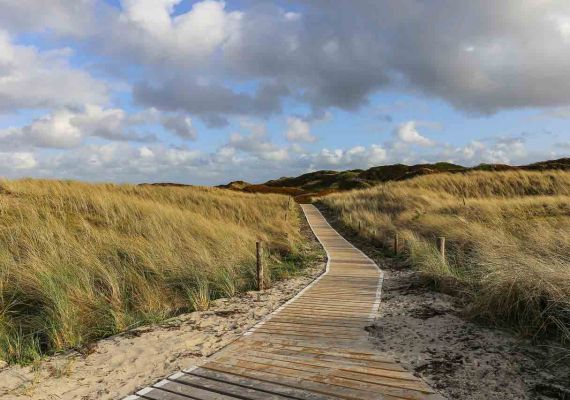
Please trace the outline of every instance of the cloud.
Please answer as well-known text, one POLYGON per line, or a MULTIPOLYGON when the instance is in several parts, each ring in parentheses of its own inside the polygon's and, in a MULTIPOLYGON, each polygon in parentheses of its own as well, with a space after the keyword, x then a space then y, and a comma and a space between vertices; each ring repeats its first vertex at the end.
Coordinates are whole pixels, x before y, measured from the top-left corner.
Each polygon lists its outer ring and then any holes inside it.
POLYGON ((192 66, 201 65, 216 51, 239 29, 242 13, 237 11, 225 11, 225 2, 208 0, 195 2, 189 11, 176 16, 172 15, 175 6, 179 4, 182 0, 122 0, 122 10, 107 20, 111 35, 115 37, 116 41, 105 46, 106 50, 114 54, 127 55, 138 62, 151 63, 162 65, 168 63, 185 68, 192 66))
POLYGON ((409 121, 399 125, 394 131, 394 135, 396 139, 403 143, 416 145, 426 147, 434 146, 435 142, 421 135, 417 129, 417 125, 415 121, 409 121))
MULTIPOLYGON (((488 114, 511 108, 564 106, 570 104, 569 58, 561 56, 570 50, 570 2, 531 0, 507 0, 492 6, 485 0, 475 0, 466 5, 452 0, 416 2, 395 2, 387 0, 351 2, 343 0, 331 8, 327 1, 319 0, 308 3, 294 0, 289 3, 295 12, 264 2, 246 2, 237 10, 229 10, 224 2, 209 0, 195 2, 187 12, 173 13, 180 0, 123 0, 120 8, 93 1, 53 0, 48 6, 40 0, 3 0, 1 23, 13 32, 20 32, 18 28, 55 33, 60 37, 78 38, 89 43, 89 48, 127 63, 141 66, 146 80, 152 80, 152 85, 139 84, 135 96, 146 105, 198 114, 219 124, 226 115, 265 115, 279 111, 277 98, 289 96, 316 109, 334 107, 352 111, 367 103, 370 96, 383 89, 409 90, 440 98, 469 113, 488 114), (226 86, 227 81, 261 83, 280 89, 278 94, 259 96, 274 101, 266 106, 253 95, 234 92, 226 86), (207 79, 209 84, 181 81, 188 73, 207 79), (205 107, 200 107, 198 96, 205 98, 205 107), (173 89, 172 100, 163 99, 173 89)), ((83 89, 84 94, 95 92, 83 89)))
POLYGON ((199 151, 182 148, 172 148, 159 145, 150 145, 136 146, 123 142, 114 142, 101 145, 91 144, 67 151, 56 156, 44 154, 40 159, 38 166, 44 175, 65 178, 71 178, 100 181, 127 181, 136 182, 152 180, 152 177, 167 180, 177 179, 182 181, 185 174, 191 174, 196 170, 200 169, 204 162, 199 151))
POLYGON ((82 139, 82 132, 70 122, 75 114, 67 110, 61 110, 37 119, 28 125, 21 128, 11 128, 0 131, 0 142, 4 143, 6 146, 15 148, 32 146, 54 148, 67 148, 74 147, 80 144, 82 139))
MULTIPOLYGON (((452 0, 420 2, 394 2, 389 0, 353 2, 340 2, 332 9, 327 2, 321 0, 309 3, 299 2, 300 11, 293 17, 281 8, 262 2, 253 2, 239 12, 226 10, 222 2, 207 1, 195 3, 187 14, 171 16, 172 2, 157 2, 152 13, 144 1, 133 2, 137 7, 124 7, 110 46, 135 48, 139 58, 162 65, 168 63, 173 71, 185 71, 191 66, 203 74, 208 64, 214 79, 264 80, 285 86, 299 99, 316 108, 336 107, 352 111, 367 103, 370 95, 385 88, 413 89, 440 98, 469 113, 491 113, 510 108, 556 106, 570 103, 570 80, 566 79, 570 59, 560 56, 570 50, 570 39, 565 28, 570 20, 570 4, 554 1, 530 0, 508 0, 493 8, 484 0, 473 1, 466 5, 452 0), (202 35, 204 25, 211 34, 202 35), (133 9, 144 15, 135 18, 133 9), (450 25, 449 21, 463 21, 450 25)), ((215 92, 216 85, 208 87, 215 92)))
POLYGON ((3 170, 8 171, 25 172, 26 170, 30 170, 37 166, 37 162, 33 153, 27 152, 0 152, 0 174, 3 170))
POLYGON ((538 116, 540 118, 548 117, 551 118, 570 119, 570 106, 565 106, 563 107, 558 107, 551 109, 546 110, 540 113, 538 116))
POLYGON ((287 120, 287 126, 286 139, 291 142, 301 142, 312 143, 318 140, 317 138, 311 134, 311 126, 309 122, 297 117, 289 117, 287 120))
POLYGON ((237 150, 246 153, 263 160, 278 161, 285 161, 290 157, 287 149, 278 147, 271 142, 267 134, 266 128, 264 125, 257 123, 253 123, 250 121, 242 121, 242 127, 250 131, 250 135, 246 135, 238 133, 231 134, 228 143, 224 146, 226 150, 237 150))
POLYGON ((157 85, 150 85, 145 82, 138 83, 134 88, 133 92, 134 100, 141 105, 167 111, 181 111, 200 116, 210 127, 219 127, 227 124, 226 117, 244 115, 267 116, 279 112, 281 108, 281 97, 288 93, 285 87, 268 84, 264 84, 259 87, 254 95, 236 92, 228 87, 216 84, 201 84, 193 81, 183 80, 170 80, 157 85))
MULTIPOLYGON (((217 126, 228 115, 265 115, 279 111, 277 98, 289 96, 316 109, 334 107, 352 111, 367 103, 370 96, 383 89, 409 90, 440 98, 469 113, 486 114, 512 108, 565 106, 570 104, 570 57, 563 57, 570 49, 570 3, 561 1, 527 0, 507 0, 492 6, 485 0, 475 0, 465 4, 451 0, 415 2, 385 0, 352 2, 342 1, 331 8, 327 1, 290 1, 293 12, 265 2, 244 2, 239 10, 229 9, 223 1, 196 1, 187 12, 173 13, 180 0, 123 0, 120 8, 91 0, 53 0, 47 5, 41 0, 2 0, 0 24, 12 32, 27 30, 55 33, 58 37, 85 40, 90 49, 128 64, 141 66, 144 80, 151 80, 153 85, 138 84, 139 99, 147 105, 199 114, 217 126), (226 88, 229 81, 267 84, 280 90, 267 107, 254 97, 226 88), (199 85, 195 82, 179 82, 189 74, 205 78, 210 83, 199 85), (206 106, 201 109, 197 95, 204 96, 206 106), (163 99, 172 88, 174 92, 171 101, 163 99)), ((40 85, 24 85, 27 89, 80 87, 91 86, 80 73, 66 66, 73 79, 40 85)), ((92 95, 101 91, 73 90, 73 94, 92 95)), ((63 89, 62 102, 68 97, 63 89)), ((10 103, 20 97, 12 95, 10 103)))
POLYGON ((197 136, 197 132, 193 125, 191 118, 183 114, 178 113, 176 114, 167 115, 162 116, 161 120, 161 124, 168 130, 172 132, 181 138, 185 139, 196 140, 197 136))
MULTIPOLYGON (((16 178, 26 176, 79 179, 93 181, 138 182, 179 182, 197 184, 217 184, 239 179, 255 182, 262 182, 280 176, 291 176, 322 169, 342 170, 363 168, 400 162, 403 158, 397 151, 378 144, 321 150, 312 152, 300 149, 281 148, 270 142, 263 124, 247 121, 241 129, 248 130, 250 134, 235 134, 229 142, 210 153, 186 147, 176 147, 155 143, 146 144, 122 142, 112 142, 104 144, 86 144, 60 152, 46 151, 37 148, 32 151, 0 152, 0 175, 16 178)), ((417 154, 407 152, 406 163, 432 162, 445 160, 465 165, 474 165, 483 162, 506 162, 522 164, 547 158, 549 154, 529 152, 521 137, 508 137, 493 141, 481 142, 474 141, 459 147, 448 145, 436 148, 427 148, 428 152, 417 154)))
MULTIPOLYGON (((129 114, 122 109, 112 108, 105 108, 94 105, 88 105, 80 110, 75 110, 63 108, 41 117, 22 127, 16 127, 0 129, 0 143, 13 149, 35 147, 63 149, 77 147, 83 143, 86 138, 97 137, 112 141, 152 142, 158 140, 154 134, 144 133, 137 130, 141 124, 152 123, 159 117, 155 111, 143 112, 136 114, 129 114)), ((178 117, 166 114, 159 118, 166 120, 178 117)))
POLYGON ((68 62, 72 51, 67 48, 40 52, 35 48, 30 46, 14 45, 7 33, 0 30, 0 113, 14 111, 19 109, 60 107, 64 106, 77 107, 87 104, 102 104, 108 100, 106 85, 90 76, 87 72, 71 67, 68 62))
POLYGON ((310 169, 328 169, 332 168, 341 169, 367 168, 385 163, 388 158, 387 151, 379 145, 374 144, 369 147, 360 146, 356 146, 349 149, 334 149, 336 150, 323 149, 317 153, 310 156, 310 169))
POLYGON ((105 109, 99 106, 88 105, 83 112, 78 113, 72 117, 71 122, 85 136, 95 136, 114 141, 132 141, 149 142, 156 141, 155 135, 136 132, 133 127, 152 120, 153 114, 129 114, 121 109, 113 108, 105 109))
POLYGON ((487 139, 486 141, 474 140, 464 146, 460 147, 445 146, 432 154, 429 158, 433 160, 447 160, 469 166, 484 163, 517 164, 521 164, 542 159, 550 158, 551 154, 544 153, 533 154, 528 151, 526 144, 526 134, 509 137, 499 137, 487 139))
POLYGON ((0 16, 0 26, 13 33, 50 31, 59 35, 70 35, 76 37, 82 37, 93 32, 96 27, 95 20, 98 6, 94 0, 0 0, 0 8, 2 12, 0 16))

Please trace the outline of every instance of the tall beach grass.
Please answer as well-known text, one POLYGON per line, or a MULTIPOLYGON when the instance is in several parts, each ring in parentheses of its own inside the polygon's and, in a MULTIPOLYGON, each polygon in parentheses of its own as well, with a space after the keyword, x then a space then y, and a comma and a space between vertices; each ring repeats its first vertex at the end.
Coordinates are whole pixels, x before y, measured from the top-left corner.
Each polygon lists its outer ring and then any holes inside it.
POLYGON ((389 183, 366 190, 329 195, 320 201, 338 215, 343 224, 358 232, 363 238, 390 246, 396 232, 405 240, 407 257, 425 278, 441 289, 463 294, 472 315, 500 325, 515 327, 526 335, 554 334, 563 340, 570 341, 570 172, 555 171, 537 172, 472 172, 464 174, 439 174, 420 177, 406 181, 389 183), (435 247, 436 236, 445 236, 447 240, 447 256, 442 259, 435 247))
POLYGON ((298 212, 286 196, 248 194, 219 189, 205 188, 136 186, 36 180, 0 181, 0 358, 10 362, 26 362, 47 353, 81 346, 87 342, 144 324, 158 321, 180 312, 207 308, 211 298, 231 296, 254 287, 255 281, 255 240, 263 240, 272 251, 267 279, 278 278, 291 271, 290 259, 301 256, 298 212))

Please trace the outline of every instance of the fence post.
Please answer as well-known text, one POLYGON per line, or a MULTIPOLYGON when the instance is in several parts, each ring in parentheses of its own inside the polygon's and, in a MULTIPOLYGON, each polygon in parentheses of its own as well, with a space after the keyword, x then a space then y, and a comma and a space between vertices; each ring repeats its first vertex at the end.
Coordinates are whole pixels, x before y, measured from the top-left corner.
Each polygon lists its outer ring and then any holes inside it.
POLYGON ((256 248, 257 268, 257 287, 259 291, 263 291, 264 289, 264 273, 263 269, 262 250, 262 242, 257 240, 256 244, 256 248))
POLYGON ((394 238, 394 254, 398 255, 399 253, 399 246, 400 248, 399 241, 399 235, 396 231, 394 238))
POLYGON ((445 244, 446 240, 445 237, 441 236, 442 237, 437 237, 436 241, 438 250, 442 257, 445 258, 445 244))
POLYGON ((290 209, 291 196, 290 195, 287 203, 287 205, 285 217, 285 222, 287 222, 288 218, 289 209, 290 209))

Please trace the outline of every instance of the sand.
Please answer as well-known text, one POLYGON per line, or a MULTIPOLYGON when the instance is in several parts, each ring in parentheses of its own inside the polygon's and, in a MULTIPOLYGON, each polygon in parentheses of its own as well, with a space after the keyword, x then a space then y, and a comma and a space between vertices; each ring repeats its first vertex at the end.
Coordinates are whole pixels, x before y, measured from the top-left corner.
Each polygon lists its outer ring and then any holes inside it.
POLYGON ((369 330, 378 350, 392 355, 401 362, 403 366, 425 380, 431 386, 449 399, 489 400, 556 399, 570 399, 570 350, 555 342, 540 341, 536 343, 518 337, 515 333, 489 327, 469 321, 462 316, 462 308, 455 297, 433 291, 423 285, 414 271, 408 268, 388 267, 385 262, 384 292, 377 323, 369 330))
POLYGON ((75 351, 47 358, 36 365, 27 367, 11 366, 0 367, 0 398, 4 400, 23 399, 51 400, 56 399, 119 399, 157 381, 174 372, 201 362, 207 357, 238 338, 261 319, 292 297, 324 271, 324 264, 320 262, 299 276, 276 283, 274 287, 263 292, 250 292, 237 298, 216 300, 210 310, 182 315, 155 326, 141 328, 102 340, 85 347, 81 353, 75 351))

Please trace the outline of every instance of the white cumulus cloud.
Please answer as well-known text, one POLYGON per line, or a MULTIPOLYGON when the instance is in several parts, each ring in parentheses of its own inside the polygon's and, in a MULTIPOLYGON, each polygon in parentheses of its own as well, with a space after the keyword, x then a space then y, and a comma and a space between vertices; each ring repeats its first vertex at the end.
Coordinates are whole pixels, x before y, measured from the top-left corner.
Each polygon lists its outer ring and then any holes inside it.
POLYGON ((286 137, 288 141, 293 142, 300 142, 313 143, 318 139, 313 135, 311 133, 311 126, 309 122, 297 117, 289 117, 287 120, 287 128, 286 137))
POLYGON ((79 107, 89 103, 96 104, 104 104, 108 99, 107 87, 104 83, 95 79, 85 71, 69 66, 70 49, 65 48, 46 51, 40 51, 31 46, 15 45, 8 34, 0 30, 0 112, 14 111, 23 108, 45 108, 65 106, 79 107))
POLYGON ((415 121, 409 121, 399 125, 394 132, 397 139, 404 143, 409 144, 418 145, 424 147, 429 147, 435 145, 435 142, 431 140, 420 134, 417 128, 415 121))

